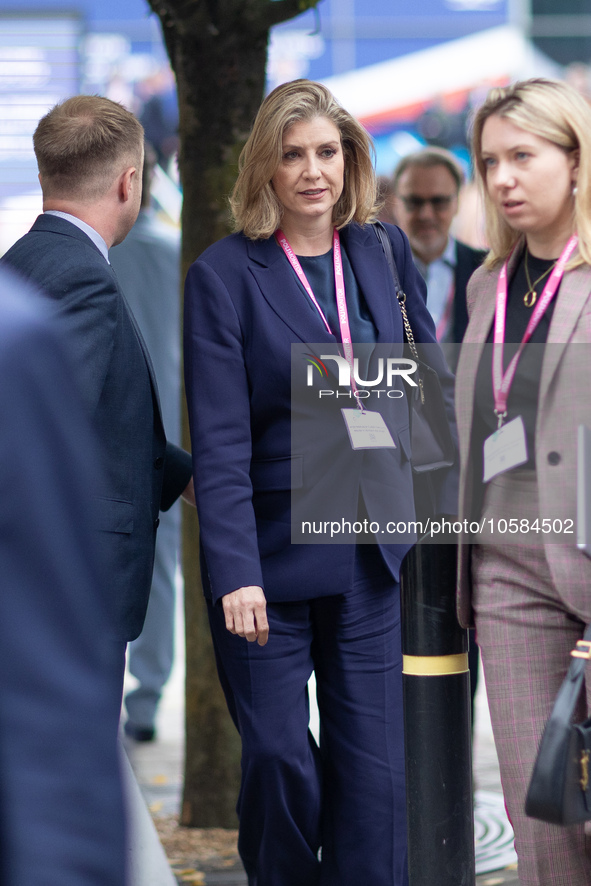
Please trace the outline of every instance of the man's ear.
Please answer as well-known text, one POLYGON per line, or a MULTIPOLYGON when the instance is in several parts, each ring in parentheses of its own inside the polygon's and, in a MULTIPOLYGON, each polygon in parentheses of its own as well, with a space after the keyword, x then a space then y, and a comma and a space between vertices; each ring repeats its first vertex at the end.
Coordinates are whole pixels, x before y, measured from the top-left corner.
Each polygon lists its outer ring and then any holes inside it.
POLYGON ((118 191, 118 195, 122 202, 127 202, 131 197, 134 192, 134 188, 138 188, 138 175, 136 167, 129 167, 121 173, 119 180, 118 191))

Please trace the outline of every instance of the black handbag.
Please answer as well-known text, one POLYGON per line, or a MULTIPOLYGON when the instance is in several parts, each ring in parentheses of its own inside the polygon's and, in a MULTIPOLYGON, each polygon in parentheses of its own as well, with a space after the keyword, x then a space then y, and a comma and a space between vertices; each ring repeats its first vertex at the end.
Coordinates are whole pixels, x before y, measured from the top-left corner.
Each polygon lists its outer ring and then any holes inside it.
POLYGON ((568 672, 556 698, 552 712, 544 730, 526 797, 525 810, 527 816, 558 825, 567 825, 591 819, 591 783, 590 776, 591 738, 591 718, 578 725, 572 721, 584 681, 585 665, 591 657, 591 625, 571 653, 572 659, 568 672))
POLYGON ((389 237, 383 225, 377 221, 373 227, 385 253, 394 282, 399 306, 402 314, 405 338, 412 356, 418 365, 417 388, 413 389, 410 402, 411 460, 412 469, 418 475, 451 467, 455 460, 455 448, 449 425, 442 391, 437 373, 427 363, 420 359, 406 308, 406 296, 401 286, 389 237))

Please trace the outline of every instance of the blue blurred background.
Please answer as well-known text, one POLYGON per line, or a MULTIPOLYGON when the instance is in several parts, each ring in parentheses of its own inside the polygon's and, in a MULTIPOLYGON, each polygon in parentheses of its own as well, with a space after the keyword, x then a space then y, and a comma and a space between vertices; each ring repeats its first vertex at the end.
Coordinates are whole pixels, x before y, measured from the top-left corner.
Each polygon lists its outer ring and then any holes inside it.
MULTIPOLYGON (((400 0, 321 0, 316 9, 272 29, 267 74, 269 89, 288 79, 307 77, 324 80, 340 101, 363 122, 375 139, 378 174, 389 175, 400 156, 428 142, 452 149, 470 171, 465 132, 470 113, 491 85, 533 75, 567 77, 584 92, 589 92, 588 62, 591 57, 591 17, 588 0, 422 0, 411 13, 409 4, 400 0)), ((161 167, 161 199, 174 219, 180 203, 174 188, 177 113, 173 77, 168 67, 158 20, 144 0, 17 0, 0 0, 0 254, 26 230, 41 207, 31 135, 38 120, 53 103, 76 92, 100 93, 123 102, 140 116, 158 150, 161 167)))

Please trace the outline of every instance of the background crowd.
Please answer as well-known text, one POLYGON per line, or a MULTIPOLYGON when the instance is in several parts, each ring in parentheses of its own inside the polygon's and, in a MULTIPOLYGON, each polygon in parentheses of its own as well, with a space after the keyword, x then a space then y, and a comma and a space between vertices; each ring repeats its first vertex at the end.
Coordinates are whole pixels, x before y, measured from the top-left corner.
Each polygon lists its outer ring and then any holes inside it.
MULTIPOLYGON (((591 108, 574 86, 541 80, 492 91, 475 114, 473 171, 485 202, 475 213, 470 167, 446 146, 455 145, 466 123, 434 107, 419 119, 424 148, 406 154, 376 191, 370 141, 362 126, 321 85, 299 80, 277 88, 264 101, 242 156, 231 203, 235 231, 195 259, 185 286, 185 369, 193 457, 180 448, 179 234, 156 217, 149 195, 156 162, 174 174, 178 121, 174 88, 164 76, 135 115, 107 97, 78 96, 56 105, 40 122, 34 136, 44 208, 34 225, 2 258, 6 414, 15 418, 5 435, 8 507, 1 551, 7 585, 5 626, 18 626, 1 645, 8 684, 0 708, 0 765, 7 774, 0 790, 2 862, 8 886, 27 886, 41 861, 24 853, 23 820, 37 828, 39 853, 54 866, 59 884, 123 883, 124 829, 116 744, 125 657, 138 685, 125 699, 124 729, 131 741, 154 741, 158 700, 171 668, 181 495, 199 508, 202 575, 220 680, 242 743, 242 785, 239 803, 241 857, 252 886, 343 886, 368 878, 391 886, 407 883, 398 582, 400 564, 413 539, 396 547, 365 536, 343 546, 290 544, 290 492, 294 484, 319 500, 333 435, 344 432, 340 407, 327 418, 327 451, 292 451, 290 347, 294 341, 336 346, 352 341, 402 354, 403 322, 386 256, 369 223, 379 215, 386 227, 416 340, 430 345, 453 429, 454 373, 460 458, 438 491, 436 514, 456 513, 459 463, 460 513, 497 518, 515 512, 529 520, 575 512, 576 426, 591 423, 583 363, 571 344, 588 345, 591 304, 589 219, 591 108), (483 486, 481 448, 494 436, 498 420, 520 434, 511 468, 483 486), (498 371, 514 395, 501 400, 487 347, 531 341, 541 346, 536 360, 522 358, 513 378, 509 347, 498 371), (319 746, 309 734, 308 680, 315 671, 322 727, 319 746), (49 813, 58 777, 64 793, 57 817, 49 813)), ((520 881, 526 886, 589 886, 591 867, 583 826, 562 829, 525 818, 523 802, 539 739, 573 646, 589 622, 589 561, 573 545, 525 537, 512 547, 496 539, 461 538, 458 616, 471 633, 470 666, 473 695, 479 670, 474 618, 483 655, 506 800, 516 835, 520 881)), ((368 404, 391 434, 370 451, 339 450, 343 506, 353 519, 380 515, 376 485, 387 486, 402 517, 412 519, 412 457, 405 401, 368 404)), ((344 416, 349 432, 359 416, 344 416)))

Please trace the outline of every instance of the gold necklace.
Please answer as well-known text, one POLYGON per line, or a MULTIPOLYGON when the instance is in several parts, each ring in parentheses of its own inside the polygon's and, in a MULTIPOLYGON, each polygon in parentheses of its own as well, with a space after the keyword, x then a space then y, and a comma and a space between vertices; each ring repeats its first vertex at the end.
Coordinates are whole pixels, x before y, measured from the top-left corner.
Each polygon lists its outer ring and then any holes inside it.
POLYGON ((528 266, 528 249, 526 244, 525 251, 525 257, 524 266, 528 287, 528 289, 524 296, 523 300, 526 307, 533 307, 537 299, 537 293, 534 288, 553 270, 558 260, 555 260, 551 266, 541 275, 535 280, 533 284, 531 282, 528 266))

